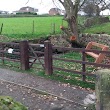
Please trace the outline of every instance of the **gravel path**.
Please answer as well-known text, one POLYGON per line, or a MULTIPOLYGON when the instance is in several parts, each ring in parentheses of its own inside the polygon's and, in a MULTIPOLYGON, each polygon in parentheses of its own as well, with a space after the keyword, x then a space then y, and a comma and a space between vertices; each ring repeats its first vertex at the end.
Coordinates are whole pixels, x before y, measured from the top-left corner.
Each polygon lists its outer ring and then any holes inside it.
POLYGON ((25 73, 21 73, 5 69, 0 69, 0 95, 6 95, 11 96, 16 100, 21 102, 28 107, 28 110, 84 110, 83 101, 86 96, 87 95, 93 92, 94 91, 89 91, 84 89, 73 86, 55 81, 43 78, 36 76, 30 75, 25 73), (57 106, 60 109, 53 109, 57 106))

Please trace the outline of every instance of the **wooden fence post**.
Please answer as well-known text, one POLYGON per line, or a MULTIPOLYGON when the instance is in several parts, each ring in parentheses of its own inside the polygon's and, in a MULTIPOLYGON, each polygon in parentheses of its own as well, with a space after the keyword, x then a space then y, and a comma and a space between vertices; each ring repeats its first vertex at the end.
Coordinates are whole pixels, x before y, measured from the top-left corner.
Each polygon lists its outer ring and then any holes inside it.
POLYGON ((3 23, 2 23, 0 31, 0 36, 2 33, 3 27, 3 23))
MULTIPOLYGON (((4 65, 4 52, 2 54, 2 62, 4 65)), ((4 51, 4 46, 5 45, 1 44, 1 47, 3 51, 4 51)))
POLYGON ((21 69, 24 70, 28 70, 29 68, 29 48, 28 41, 21 41, 20 44, 20 55, 21 69))
POLYGON ((34 34, 35 24, 33 19, 32 28, 32 34, 34 34))
MULTIPOLYGON (((82 61, 84 62, 86 60, 86 56, 85 49, 83 49, 82 54, 82 61)), ((83 62, 82 65, 82 72, 86 72, 86 66, 83 62)), ((81 80, 85 81, 86 79, 86 75, 83 75, 83 79, 81 80)))
POLYGON ((56 28, 55 27, 55 23, 53 23, 53 30, 52 34, 55 34, 56 28))
POLYGON ((50 75, 54 74, 53 73, 53 67, 51 66, 53 66, 52 62, 53 64, 52 59, 52 43, 51 45, 50 41, 45 41, 44 44, 44 49, 45 47, 44 51, 44 55, 45 69, 45 74, 50 75))
POLYGON ((104 70, 100 70, 95 73, 96 75, 96 82, 95 89, 97 101, 96 102, 96 110, 110 110, 110 70, 108 69, 102 69, 104 70))

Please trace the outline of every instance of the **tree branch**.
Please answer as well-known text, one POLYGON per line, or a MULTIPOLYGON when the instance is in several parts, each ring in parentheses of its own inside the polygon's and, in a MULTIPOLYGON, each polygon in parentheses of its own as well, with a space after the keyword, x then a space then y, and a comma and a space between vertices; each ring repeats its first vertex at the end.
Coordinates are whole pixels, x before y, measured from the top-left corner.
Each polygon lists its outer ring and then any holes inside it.
POLYGON ((30 1, 28 0, 25 5, 30 1))
POLYGON ((87 0, 84 0, 81 5, 80 5, 78 10, 80 10, 83 5, 84 5, 87 0))
POLYGON ((58 1, 63 5, 64 5, 64 2, 61 0, 58 1))

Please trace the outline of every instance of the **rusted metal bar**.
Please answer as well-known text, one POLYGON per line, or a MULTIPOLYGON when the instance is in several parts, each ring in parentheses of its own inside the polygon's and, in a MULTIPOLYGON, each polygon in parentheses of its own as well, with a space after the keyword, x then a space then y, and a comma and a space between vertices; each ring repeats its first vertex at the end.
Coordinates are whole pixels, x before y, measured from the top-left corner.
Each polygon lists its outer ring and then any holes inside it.
POLYGON ((28 41, 21 41, 20 44, 20 54, 21 68, 23 70, 28 70, 29 68, 29 48, 28 41))
POLYGON ((51 41, 45 41, 44 44, 45 48, 44 51, 44 55, 45 69, 45 74, 50 75, 54 74, 53 73, 53 71, 52 64, 53 66, 52 57, 52 46, 50 42, 51 41))

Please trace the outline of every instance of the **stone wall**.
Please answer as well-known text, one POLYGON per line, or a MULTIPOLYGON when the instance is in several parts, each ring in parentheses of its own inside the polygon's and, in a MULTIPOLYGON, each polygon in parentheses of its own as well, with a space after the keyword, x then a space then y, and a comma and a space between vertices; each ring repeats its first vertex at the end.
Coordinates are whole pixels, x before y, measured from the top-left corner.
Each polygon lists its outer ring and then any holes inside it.
POLYGON ((68 40, 66 35, 51 35, 53 36, 49 37, 50 42, 51 40, 51 44, 53 44, 55 46, 67 47, 71 47, 71 45, 69 41, 68 40))
POLYGON ((96 101, 96 110, 110 110, 110 70, 108 69, 102 69, 104 70, 99 70, 95 73, 96 75, 96 76, 95 91, 97 100, 96 101))
POLYGON ((99 43, 106 45, 108 45, 110 48, 110 35, 104 34, 80 34, 79 39, 81 44, 85 45, 85 47, 88 43, 89 42, 93 41, 99 43))
MULTIPOLYGON (((86 46, 88 43, 89 42, 93 41, 99 43, 106 45, 108 45, 110 48, 110 35, 104 34, 80 34, 79 36, 79 40, 80 44, 86 46)), ((71 47, 71 44, 68 40, 67 42, 66 36, 60 35, 55 35, 48 38, 48 41, 49 39, 54 46, 71 47)))

